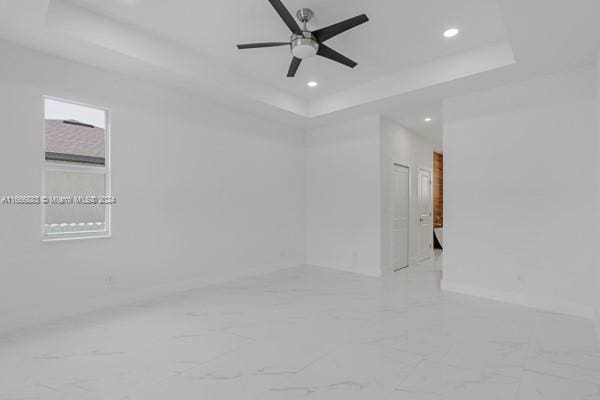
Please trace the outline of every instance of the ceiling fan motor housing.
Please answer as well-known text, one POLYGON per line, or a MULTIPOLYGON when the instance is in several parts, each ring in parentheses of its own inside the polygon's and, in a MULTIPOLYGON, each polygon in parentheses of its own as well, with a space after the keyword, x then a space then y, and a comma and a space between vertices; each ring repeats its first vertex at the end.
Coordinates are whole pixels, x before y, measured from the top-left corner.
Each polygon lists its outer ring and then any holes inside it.
POLYGON ((302 35, 294 34, 291 37, 291 49, 293 56, 302 59, 312 57, 316 55, 319 47, 319 44, 313 34, 309 31, 303 31, 302 35))

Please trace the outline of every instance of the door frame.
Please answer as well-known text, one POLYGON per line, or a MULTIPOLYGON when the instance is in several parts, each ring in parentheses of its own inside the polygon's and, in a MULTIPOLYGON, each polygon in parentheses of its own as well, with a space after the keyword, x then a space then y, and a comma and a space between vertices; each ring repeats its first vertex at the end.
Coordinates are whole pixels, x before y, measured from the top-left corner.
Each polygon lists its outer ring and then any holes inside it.
POLYGON ((389 215, 390 225, 389 233, 390 243, 389 253, 390 265, 389 269, 391 272, 395 272, 409 268, 411 265, 411 245, 412 243, 411 226, 410 222, 412 217, 411 207, 412 195, 412 181, 411 166, 396 162, 392 162, 390 173, 390 211, 389 215), (408 173, 408 214, 407 245, 407 266, 398 268, 395 267, 393 258, 394 252, 394 234, 393 219, 394 193, 391 185, 393 177, 394 169, 397 166, 402 167, 407 169, 408 173))
MULTIPOLYGON (((415 256, 416 263, 420 263, 428 260, 432 258, 434 254, 433 247, 430 248, 430 252, 428 257, 420 260, 420 247, 421 243, 420 228, 420 220, 417 218, 420 218, 419 207, 419 199, 417 197, 416 214, 416 224, 417 228, 416 231, 417 253, 415 256)), ((418 167, 417 176, 417 191, 419 192, 420 177, 418 176, 421 171, 425 171, 429 173, 430 177, 429 187, 431 203, 430 201, 430 212, 432 220, 432 242, 433 244, 433 178, 433 168, 423 167, 418 167)))

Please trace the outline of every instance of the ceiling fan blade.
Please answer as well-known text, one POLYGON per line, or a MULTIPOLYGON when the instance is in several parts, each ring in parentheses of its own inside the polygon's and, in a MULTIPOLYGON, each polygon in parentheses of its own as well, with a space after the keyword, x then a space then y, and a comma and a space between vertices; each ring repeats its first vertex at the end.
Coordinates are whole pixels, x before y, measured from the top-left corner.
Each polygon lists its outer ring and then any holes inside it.
POLYGON ((352 68, 356 67, 359 64, 341 54, 327 46, 323 44, 320 44, 317 53, 317 55, 324 57, 342 64, 352 68))
POLYGON ((288 45, 291 43, 287 42, 266 42, 264 43, 259 43, 241 44, 237 45, 237 48, 241 50, 244 49, 263 48, 270 47, 274 47, 288 45))
POLYGON ((302 32, 298 24, 294 18, 280 0, 269 0, 269 1, 284 22, 288 27, 292 33, 301 34, 302 32))
POLYGON ((293 57, 288 72, 287 77, 294 77, 301 63, 302 59, 295 57, 293 57))
POLYGON ((365 23, 369 21, 368 17, 364 14, 357 16, 329 26, 320 29, 313 32, 313 34, 317 39, 320 43, 324 42, 329 39, 355 27, 361 24, 365 23))

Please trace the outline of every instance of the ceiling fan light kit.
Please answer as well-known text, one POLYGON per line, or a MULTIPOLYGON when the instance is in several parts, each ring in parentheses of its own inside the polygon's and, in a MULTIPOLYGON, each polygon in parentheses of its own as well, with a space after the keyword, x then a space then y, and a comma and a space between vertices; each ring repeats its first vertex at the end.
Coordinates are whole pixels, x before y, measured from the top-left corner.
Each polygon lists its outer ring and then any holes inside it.
POLYGON ((238 49, 245 49, 284 46, 289 45, 293 57, 287 75, 289 77, 294 77, 303 59, 309 58, 318 55, 345 65, 351 68, 355 67, 357 63, 332 49, 323 43, 329 39, 368 21, 368 17, 364 14, 354 17, 315 31, 308 30, 307 25, 313 16, 313 11, 307 8, 302 8, 297 11, 296 15, 298 19, 302 24, 302 29, 280 0, 268 0, 292 33, 290 38, 290 42, 274 42, 243 44, 237 45, 238 49))
POLYGON ((293 56, 302 59, 309 58, 317 55, 319 47, 319 43, 311 32, 307 28, 307 24, 314 14, 313 11, 307 8, 302 8, 297 11, 297 18, 301 21, 303 25, 301 34, 293 33, 290 40, 290 43, 293 56))

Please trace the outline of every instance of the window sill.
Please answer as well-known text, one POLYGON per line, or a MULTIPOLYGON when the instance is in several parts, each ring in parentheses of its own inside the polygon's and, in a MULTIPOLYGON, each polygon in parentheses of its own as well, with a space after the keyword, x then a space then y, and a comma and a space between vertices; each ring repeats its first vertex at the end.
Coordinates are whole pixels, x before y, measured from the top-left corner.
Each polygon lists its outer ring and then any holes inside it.
POLYGON ((111 232, 106 231, 102 232, 90 232, 87 234, 79 234, 81 233, 73 234, 43 234, 41 241, 44 242, 57 242, 78 240, 93 239, 104 239, 109 238, 112 236, 111 232))

